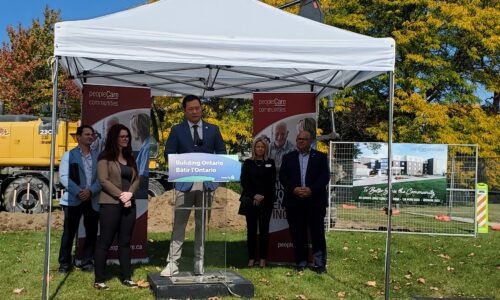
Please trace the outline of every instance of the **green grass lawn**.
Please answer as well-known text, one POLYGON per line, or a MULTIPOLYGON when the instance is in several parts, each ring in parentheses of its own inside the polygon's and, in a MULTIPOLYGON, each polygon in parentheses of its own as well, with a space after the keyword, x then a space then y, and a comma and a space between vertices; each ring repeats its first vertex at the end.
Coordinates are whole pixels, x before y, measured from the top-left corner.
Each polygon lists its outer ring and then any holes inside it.
MULTIPOLYGON (((227 267, 236 271, 255 284, 255 299, 297 299, 300 294, 309 299, 382 299, 384 286, 385 233, 332 232, 327 235, 328 251, 328 274, 321 276, 307 269, 303 274, 294 273, 289 267, 270 267, 262 270, 243 268, 246 262, 245 233, 234 232, 224 235, 212 232, 206 255, 215 257, 207 259, 207 269, 224 269, 224 261, 221 257, 223 240, 227 240, 227 267), (367 286, 367 281, 375 281, 375 287, 367 286)), ((500 232, 492 232, 475 238, 414 235, 394 235, 392 244, 391 299, 408 299, 412 296, 443 297, 500 297, 500 273, 499 266, 500 232), (418 283, 419 278, 423 278, 426 283, 418 283)), ((43 232, 12 232, 0 234, 0 299, 38 299, 41 295, 45 236, 43 232), (24 288, 19 295, 13 293, 14 288, 24 288)), ((50 294, 52 299, 154 299, 153 293, 148 289, 129 290, 122 286, 117 277, 109 276, 109 291, 97 291, 92 287, 93 275, 76 270, 66 275, 57 274, 57 255, 60 232, 54 231, 52 237, 50 294)), ((150 233, 149 238, 149 252, 150 264, 134 265, 133 280, 146 279, 147 273, 158 271, 164 266, 170 235, 165 233, 150 233)), ((118 267, 108 268, 108 274, 118 274, 118 267)), ((184 255, 190 256, 192 244, 188 243, 184 255)), ((191 263, 185 259, 184 264, 190 268, 191 263)))

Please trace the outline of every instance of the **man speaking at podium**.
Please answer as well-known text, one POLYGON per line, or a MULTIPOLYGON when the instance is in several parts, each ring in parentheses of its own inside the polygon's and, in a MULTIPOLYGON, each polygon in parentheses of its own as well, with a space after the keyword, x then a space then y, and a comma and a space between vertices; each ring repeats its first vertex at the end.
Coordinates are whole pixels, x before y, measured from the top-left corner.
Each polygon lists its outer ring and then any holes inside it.
MULTIPOLYGON (((165 157, 168 162, 168 154, 176 154, 200 152, 205 153, 226 154, 226 150, 225 145, 218 127, 212 124, 202 121, 202 112, 201 99, 193 95, 189 95, 184 98, 182 103, 185 117, 185 121, 172 127, 171 132, 167 140, 165 148, 165 157)), ((185 231, 186 227, 192 207, 198 208, 202 207, 202 202, 205 198, 205 207, 210 207, 213 192, 218 184, 211 182, 184 182, 175 184, 175 208, 173 230, 169 254, 167 258, 167 265, 159 275, 166 277, 172 276, 179 273, 178 263, 182 252, 182 247, 185 237, 185 231)), ((203 265, 204 252, 203 245, 202 209, 195 209, 195 232, 194 255, 194 275, 200 275, 204 274, 203 265)))

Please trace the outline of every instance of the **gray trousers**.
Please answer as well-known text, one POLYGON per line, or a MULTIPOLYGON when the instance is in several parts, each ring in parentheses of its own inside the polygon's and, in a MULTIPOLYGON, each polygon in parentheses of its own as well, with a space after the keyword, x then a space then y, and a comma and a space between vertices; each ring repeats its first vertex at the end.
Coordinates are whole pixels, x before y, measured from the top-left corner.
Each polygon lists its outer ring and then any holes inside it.
POLYGON ((203 261, 204 257, 204 228, 202 220, 203 218, 206 225, 210 217, 210 210, 213 193, 213 191, 196 191, 184 192, 175 191, 175 202, 174 221, 169 253, 167 260, 168 263, 173 263, 177 265, 182 253, 182 248, 185 238, 185 230, 192 209, 195 209, 195 231, 194 254, 194 274, 204 274, 204 265, 203 261), (205 217, 202 213, 202 207, 205 207, 205 217), (205 202, 203 206, 203 201, 205 202))

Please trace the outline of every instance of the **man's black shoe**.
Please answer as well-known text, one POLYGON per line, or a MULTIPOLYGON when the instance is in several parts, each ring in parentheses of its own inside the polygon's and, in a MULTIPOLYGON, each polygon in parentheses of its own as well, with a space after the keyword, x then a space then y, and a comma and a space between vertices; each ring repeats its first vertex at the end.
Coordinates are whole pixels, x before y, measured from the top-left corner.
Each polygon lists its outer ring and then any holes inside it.
POLYGON ((327 272, 326 268, 324 267, 315 267, 314 270, 316 273, 321 274, 326 274, 327 272))
POLYGON ((94 265, 91 263, 87 263, 89 264, 86 264, 80 267, 80 269, 84 272, 93 272, 94 270, 94 265))
POLYGON ((58 270, 59 272, 60 273, 64 273, 62 274, 69 273, 71 271, 71 267, 66 265, 61 265, 58 270))

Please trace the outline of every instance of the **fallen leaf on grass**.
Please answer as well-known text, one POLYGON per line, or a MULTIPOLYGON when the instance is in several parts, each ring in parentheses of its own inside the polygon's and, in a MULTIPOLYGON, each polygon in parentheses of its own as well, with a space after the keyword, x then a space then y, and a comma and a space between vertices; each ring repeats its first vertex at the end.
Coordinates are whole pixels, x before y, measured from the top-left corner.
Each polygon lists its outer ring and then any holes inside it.
POLYGON ((18 295, 22 293, 24 290, 24 288, 15 288, 14 290, 13 288, 13 293, 18 295))
POLYGON ((155 241, 152 239, 148 239, 149 242, 152 243, 155 241))
POLYGON ((430 290, 438 291, 439 289, 436 287, 432 287, 431 285, 430 290))
POLYGON ((214 297, 209 297, 208 300, 219 300, 220 298, 216 296, 212 296, 214 297))
POLYGON ((274 299, 277 300, 287 300, 282 296, 278 296, 274 299))
POLYGON ((349 248, 346 246, 345 245, 342 249, 345 251, 347 251, 349 248))
POLYGON ((500 270, 500 265, 495 267, 497 268, 495 269, 500 270))
POLYGON ((451 258, 449 255, 444 254, 440 254, 437 256, 443 259, 448 260, 451 258))
POLYGON ((290 271, 288 271, 285 275, 288 277, 293 276, 293 273, 290 271))
POLYGON ((401 288, 401 286, 397 285, 395 285, 393 289, 396 291, 399 291, 401 288))
POLYGON ((448 273, 449 272, 453 272, 454 270, 454 268, 449 266, 447 268, 448 273))
POLYGON ((296 273, 300 276, 303 276, 304 275, 304 271, 300 271, 296 273))
POLYGON ((339 298, 344 298, 346 294, 345 292, 341 291, 342 292, 338 292, 337 295, 339 298))
POLYGON ((163 270, 159 267, 157 266, 156 265, 155 269, 160 272, 161 271, 163 270))
POLYGON ((27 273, 30 271, 27 269, 23 269, 22 271, 23 273, 27 273))
POLYGON ((150 284, 145 280, 139 280, 137 283, 138 287, 141 288, 149 288, 150 284))
POLYGON ((296 298, 302 300, 307 300, 308 299, 305 295, 301 294, 297 295, 296 294, 296 298))
POLYGON ((259 282, 267 285, 270 284, 270 281, 265 278, 261 278, 259 281, 259 282))
POLYGON ((409 274, 407 274, 403 276, 407 279, 411 279, 412 276, 409 274))
POLYGON ((408 286, 411 286, 412 284, 413 283, 409 282, 404 285, 408 286))
POLYGON ((475 256, 475 253, 473 252, 467 255, 470 257, 475 256))
POLYGON ((425 284, 426 283, 426 279, 424 278, 418 278, 417 281, 419 283, 425 284))
POLYGON ((376 281, 368 281, 364 284, 371 287, 376 287, 376 281))

